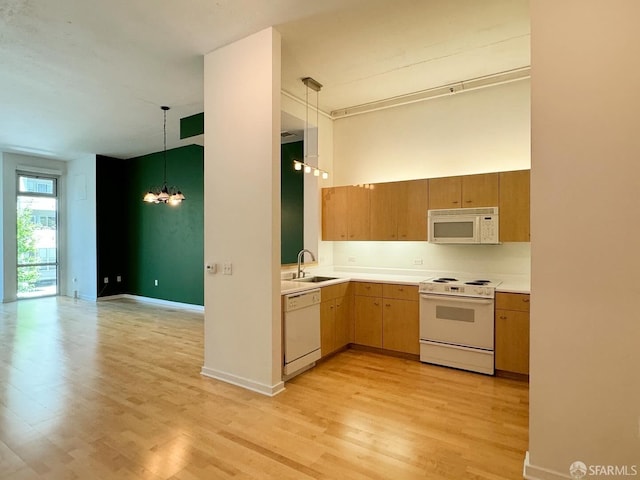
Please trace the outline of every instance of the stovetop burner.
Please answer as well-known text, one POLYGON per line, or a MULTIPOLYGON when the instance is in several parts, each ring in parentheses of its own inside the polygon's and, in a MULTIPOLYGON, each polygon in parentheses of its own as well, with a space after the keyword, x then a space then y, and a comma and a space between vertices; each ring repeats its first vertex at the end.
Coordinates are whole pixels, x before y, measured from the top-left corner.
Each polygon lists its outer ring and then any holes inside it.
POLYGON ((490 298, 494 298, 495 287, 502 282, 479 277, 462 277, 456 278, 452 276, 441 276, 432 278, 421 282, 419 288, 420 293, 449 295, 490 298))

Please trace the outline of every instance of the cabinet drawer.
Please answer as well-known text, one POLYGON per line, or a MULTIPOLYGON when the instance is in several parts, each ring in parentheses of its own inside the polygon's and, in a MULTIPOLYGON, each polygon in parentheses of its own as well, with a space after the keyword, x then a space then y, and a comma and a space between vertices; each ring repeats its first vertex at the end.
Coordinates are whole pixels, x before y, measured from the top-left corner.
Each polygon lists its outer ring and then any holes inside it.
POLYGON ((384 283, 382 291, 383 291, 382 296, 386 298, 405 300, 412 300, 416 301, 419 299, 418 288, 419 287, 411 285, 395 284, 388 284, 384 283))
POLYGON ((378 283, 364 282, 354 282, 354 295, 380 297, 382 296, 382 284, 378 283))
POLYGON ((349 293, 349 282, 345 282, 343 283, 326 286, 321 288, 321 297, 322 301, 325 301, 341 297, 343 297, 349 293))
POLYGON ((529 312, 530 308, 530 294, 524 294, 502 293, 498 292, 496 295, 495 309, 512 310, 529 312))

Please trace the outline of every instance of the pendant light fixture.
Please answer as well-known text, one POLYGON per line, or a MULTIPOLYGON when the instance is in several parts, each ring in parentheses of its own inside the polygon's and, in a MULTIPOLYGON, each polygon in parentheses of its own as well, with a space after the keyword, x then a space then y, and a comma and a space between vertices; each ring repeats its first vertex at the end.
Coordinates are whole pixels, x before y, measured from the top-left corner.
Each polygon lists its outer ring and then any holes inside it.
POLYGON ((166 133, 167 111, 171 108, 167 106, 162 106, 160 107, 163 111, 164 121, 163 127, 164 139, 164 147, 163 154, 164 168, 163 183, 161 187, 150 188, 148 192, 144 195, 143 201, 156 204, 160 203, 172 205, 179 205, 182 201, 186 200, 186 198, 177 186, 168 186, 167 181, 167 148, 166 133))
POLYGON ((304 139, 304 161, 294 160, 294 169, 298 171, 304 170, 305 173, 313 173, 317 177, 321 176, 323 180, 328 178, 328 172, 318 168, 318 161, 319 157, 318 153, 319 139, 319 95, 322 85, 314 79, 310 77, 306 77, 301 80, 306 85, 306 101, 305 105, 306 109, 305 114, 306 112, 304 139), (310 141, 309 130, 309 89, 316 91, 316 104, 315 108, 316 114, 316 125, 315 152, 309 153, 309 145, 310 141), (312 160, 315 165, 311 164, 312 160))

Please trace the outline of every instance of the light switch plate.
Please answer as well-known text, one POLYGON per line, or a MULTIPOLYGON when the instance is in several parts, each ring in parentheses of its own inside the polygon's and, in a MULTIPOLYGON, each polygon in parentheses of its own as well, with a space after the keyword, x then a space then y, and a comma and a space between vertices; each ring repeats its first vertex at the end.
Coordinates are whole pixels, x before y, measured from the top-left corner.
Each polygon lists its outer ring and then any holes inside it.
POLYGON ((230 262, 226 262, 224 263, 223 264, 223 274, 226 275, 232 275, 232 263, 230 262))

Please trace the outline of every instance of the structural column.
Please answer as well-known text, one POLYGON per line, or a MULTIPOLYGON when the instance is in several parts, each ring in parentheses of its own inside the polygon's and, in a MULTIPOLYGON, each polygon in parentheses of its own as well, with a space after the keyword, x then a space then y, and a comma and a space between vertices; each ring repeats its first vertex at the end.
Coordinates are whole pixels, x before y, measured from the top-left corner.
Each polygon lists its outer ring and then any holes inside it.
POLYGON ((201 373, 272 396, 282 390, 281 369, 282 358, 280 300, 280 36, 272 27, 205 55, 204 87, 205 111, 204 219, 205 262, 217 266, 217 273, 205 273, 205 361, 201 373))

